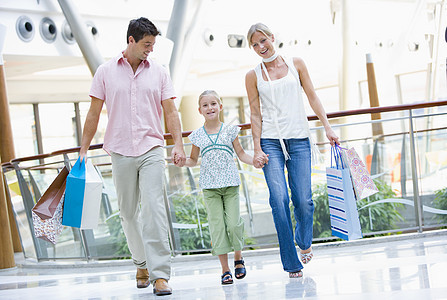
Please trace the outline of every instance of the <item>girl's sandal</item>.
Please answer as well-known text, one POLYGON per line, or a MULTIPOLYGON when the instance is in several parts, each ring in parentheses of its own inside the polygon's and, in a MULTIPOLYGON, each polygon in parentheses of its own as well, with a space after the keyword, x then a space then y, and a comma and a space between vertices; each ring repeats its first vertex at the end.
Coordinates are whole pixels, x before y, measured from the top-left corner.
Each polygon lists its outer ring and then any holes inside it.
POLYGON ((296 272, 289 272, 289 278, 299 278, 303 277, 303 272, 300 270, 296 272))
POLYGON ((246 275, 246 270, 245 266, 244 261, 243 259, 235 261, 234 262, 234 266, 236 267, 238 265, 243 265, 243 267, 239 268, 235 268, 235 275, 236 279, 243 279, 246 275))
POLYGON ((223 273, 221 277, 221 284, 224 285, 233 284, 233 282, 232 275, 230 271, 226 271, 228 272, 223 273))
POLYGON ((310 252, 306 253, 304 253, 300 252, 300 258, 303 264, 308 264, 306 263, 310 262, 313 257, 312 249, 310 252))

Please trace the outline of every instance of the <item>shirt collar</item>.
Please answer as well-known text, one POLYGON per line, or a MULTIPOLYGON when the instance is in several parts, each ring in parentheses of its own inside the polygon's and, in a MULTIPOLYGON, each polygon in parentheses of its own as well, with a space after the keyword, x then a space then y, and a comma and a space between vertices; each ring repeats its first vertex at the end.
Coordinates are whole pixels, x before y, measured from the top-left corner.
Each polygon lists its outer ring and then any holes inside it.
MULTIPOLYGON (((117 64, 121 62, 124 62, 125 60, 124 54, 123 56, 124 51, 122 51, 119 55, 115 57, 115 61, 117 64)), ((145 67, 149 67, 151 65, 150 60, 150 58, 145 59, 147 60, 143 60, 143 66, 145 67)))

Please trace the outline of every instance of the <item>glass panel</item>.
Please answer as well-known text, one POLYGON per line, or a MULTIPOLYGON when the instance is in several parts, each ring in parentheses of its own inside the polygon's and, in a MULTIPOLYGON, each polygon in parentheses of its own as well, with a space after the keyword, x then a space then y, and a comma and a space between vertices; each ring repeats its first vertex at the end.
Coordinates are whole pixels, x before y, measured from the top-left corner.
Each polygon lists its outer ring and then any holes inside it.
POLYGON ((4 176, 8 189, 6 192, 9 194, 13 208, 17 226, 20 237, 23 250, 24 256, 28 258, 37 258, 35 247, 33 242, 33 238, 27 216, 21 191, 19 186, 19 182, 17 178, 16 173, 13 169, 9 171, 4 172, 4 176))
MULTIPOLYGON (((34 237, 38 253, 38 259, 40 260, 60 258, 85 258, 85 251, 81 239, 80 233, 78 229, 64 226, 62 232, 57 241, 56 245, 39 238, 35 238, 34 237)), ((47 189, 56 177, 58 173, 64 166, 60 164, 50 164, 43 170, 31 170, 27 172, 22 169, 22 173, 30 188, 34 204, 37 202, 47 189)), ((29 220, 32 227, 32 220, 29 220)))
MULTIPOLYGON (((252 166, 240 162, 238 165, 239 167, 242 185, 240 190, 241 214, 245 222, 245 228, 246 238, 245 242, 247 246, 252 245, 264 246, 278 243, 275 227, 269 203, 269 192, 264 177, 262 169, 257 169, 252 166)), ((250 129, 245 131, 246 136, 241 136, 240 139, 245 151, 250 154, 253 154, 253 142, 250 129)))
POLYGON ((57 150, 61 150, 61 144, 63 148, 69 148, 76 147, 77 143, 75 133, 75 118, 74 105, 71 103, 50 103, 48 104, 39 104, 39 111, 41 126, 44 153, 49 153, 57 150))
MULTIPOLYGON (((166 169, 167 197, 170 207, 173 230, 175 251, 180 252, 202 251, 211 249, 207 216, 202 193, 198 185, 199 171, 199 167, 189 168, 179 168, 169 164, 166 169)), ((185 152, 189 154, 191 144, 185 144, 185 152)))
POLYGON ((420 117, 415 120, 415 128, 418 132, 416 135, 418 158, 418 164, 419 190, 421 201, 423 205, 423 223, 425 226, 447 224, 447 191, 446 187, 447 177, 447 119, 445 109, 436 109, 432 112, 443 114, 426 117, 420 117))
POLYGON ((33 108, 32 104, 13 104, 9 106, 10 111, 11 119, 14 141, 14 145, 16 157, 25 157, 34 155, 38 153, 37 148, 37 143, 35 137, 35 126, 33 108))
POLYGON ((106 154, 103 150, 97 150, 97 152, 102 151, 103 154, 99 156, 90 158, 100 173, 103 180, 103 192, 101 201, 98 228, 92 231, 90 238, 87 241, 91 256, 103 258, 106 257, 130 257, 130 253, 128 249, 126 239, 120 222, 118 205, 115 188, 113 182, 110 156, 106 154))
MULTIPOLYGON (((347 149, 354 148, 370 173, 377 187, 379 192, 371 196, 357 201, 361 227, 364 234, 412 227, 416 227, 412 192, 411 169, 409 150, 408 134, 404 134, 407 126, 408 120, 400 118, 400 113, 381 113, 382 122, 371 124, 368 115, 348 117, 344 119, 331 119, 334 128, 342 141, 341 146, 347 149), (343 122, 346 124, 336 125, 343 122)), ((313 174, 313 198, 315 206, 314 223, 314 238, 325 238, 331 235, 325 168, 331 166, 331 155, 330 147, 326 142, 324 148, 319 150, 324 154, 325 162, 320 174, 317 169, 313 174)), ((316 135, 320 136, 324 135, 324 130, 320 128, 316 135)))

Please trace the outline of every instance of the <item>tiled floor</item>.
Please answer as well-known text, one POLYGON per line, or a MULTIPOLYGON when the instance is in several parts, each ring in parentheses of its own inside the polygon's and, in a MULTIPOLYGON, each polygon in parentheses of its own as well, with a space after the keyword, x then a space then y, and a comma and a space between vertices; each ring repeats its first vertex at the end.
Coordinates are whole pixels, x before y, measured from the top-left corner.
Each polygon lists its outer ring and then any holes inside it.
POLYGON ((202 255, 191 257, 176 257, 173 261, 173 275, 170 283, 174 290, 171 296, 156 297, 152 293, 152 288, 140 289, 135 288, 135 271, 129 261, 97 262, 52 262, 38 263, 17 257, 19 267, 0 271, 0 299, 133 299, 280 299, 400 299, 447 299, 447 229, 419 234, 410 234, 384 238, 366 239, 352 242, 323 244, 314 246, 314 259, 304 268, 304 277, 300 279, 290 279, 282 270, 277 249, 247 251, 244 255, 246 261, 248 276, 242 280, 235 280, 234 285, 224 286, 220 285, 220 268, 217 259, 208 255, 202 255))

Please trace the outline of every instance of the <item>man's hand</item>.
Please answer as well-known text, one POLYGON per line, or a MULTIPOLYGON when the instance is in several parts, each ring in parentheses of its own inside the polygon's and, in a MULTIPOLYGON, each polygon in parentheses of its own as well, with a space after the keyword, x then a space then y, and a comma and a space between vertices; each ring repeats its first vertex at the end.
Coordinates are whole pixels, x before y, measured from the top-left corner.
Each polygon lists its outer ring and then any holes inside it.
POLYGON ((177 146, 175 145, 172 150, 171 155, 172 160, 175 166, 179 167, 183 167, 185 164, 186 160, 186 156, 184 150, 182 146, 177 146))
POLYGON ((82 148, 80 152, 79 151, 80 162, 83 162, 86 158, 86 150, 85 152, 82 148))

